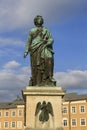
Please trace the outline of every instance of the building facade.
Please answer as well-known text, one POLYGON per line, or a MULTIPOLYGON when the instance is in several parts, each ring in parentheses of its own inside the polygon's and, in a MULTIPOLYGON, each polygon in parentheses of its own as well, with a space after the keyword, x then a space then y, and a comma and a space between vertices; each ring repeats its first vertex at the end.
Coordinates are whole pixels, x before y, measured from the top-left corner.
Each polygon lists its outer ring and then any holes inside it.
MULTIPOLYGON (((63 130, 87 130, 87 94, 81 95, 79 95, 75 93, 71 93, 69 94, 65 94, 64 99, 63 97, 62 107, 62 111, 61 109, 62 115, 62 122, 63 130)), ((0 130, 24 130, 25 128, 24 123, 25 125, 25 105, 23 99, 22 99, 19 97, 17 97, 17 99, 11 102, 1 103, 0 104, 0 130)))
POLYGON ((6 130, 6 129, 10 130, 14 129, 15 130, 24 130, 24 103, 22 99, 18 97, 17 99, 12 102, 0 103, 0 130, 6 130))
POLYGON ((62 114, 63 120, 62 118, 63 129, 66 130, 87 130, 87 95, 83 94, 85 95, 77 95, 76 93, 72 93, 70 94, 66 94, 63 100, 62 109, 62 114))

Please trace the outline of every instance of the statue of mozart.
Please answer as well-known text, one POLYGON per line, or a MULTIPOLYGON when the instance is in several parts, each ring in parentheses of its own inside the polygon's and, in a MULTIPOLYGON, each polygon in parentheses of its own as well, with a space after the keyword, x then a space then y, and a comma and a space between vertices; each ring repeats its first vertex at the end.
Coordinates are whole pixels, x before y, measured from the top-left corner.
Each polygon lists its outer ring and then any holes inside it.
POLYGON ((32 86, 47 86, 45 85, 51 86, 55 86, 56 84, 56 82, 54 78, 53 77, 54 60, 54 56, 53 47, 52 49, 53 43, 54 41, 50 32, 47 28, 43 27, 44 19, 41 17, 43 16, 37 15, 34 19, 35 28, 33 28, 29 31, 29 35, 27 40, 26 47, 24 54, 24 57, 25 59, 28 54, 29 53, 30 53, 31 69, 31 78, 29 82, 29 85, 32 86))

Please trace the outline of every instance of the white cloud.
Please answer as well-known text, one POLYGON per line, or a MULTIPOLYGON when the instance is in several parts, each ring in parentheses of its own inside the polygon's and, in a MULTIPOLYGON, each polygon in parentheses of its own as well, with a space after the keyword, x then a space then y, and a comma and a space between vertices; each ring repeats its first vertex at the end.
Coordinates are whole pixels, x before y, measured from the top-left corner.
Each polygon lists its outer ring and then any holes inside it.
POLYGON ((87 91, 87 70, 82 71, 80 70, 70 70, 66 72, 59 72, 55 73, 55 78, 57 79, 58 85, 59 85, 66 89, 76 89, 84 91, 86 89, 87 91))
POLYGON ((5 38, 0 37, 0 46, 9 46, 7 45, 14 46, 14 45, 17 46, 24 46, 24 42, 21 40, 9 38, 3 37, 5 38))
MULTIPOLYGON (((3 97, 0 99, 5 100, 7 99, 8 100, 16 97, 16 95, 21 94, 21 90, 22 90, 28 85, 29 79, 29 78, 31 74, 30 68, 26 66, 22 67, 19 62, 13 61, 11 61, 5 64, 3 69, 1 70, 0 71, 0 92, 4 93, 2 94, 0 93, 3 97), (18 67, 17 71, 16 69, 15 71, 15 67, 18 67), (9 70, 10 68, 10 72, 9 70)), ((54 77, 57 81, 57 86, 62 86, 60 87, 67 89, 65 90, 70 90, 70 91, 74 89, 77 92, 82 92, 83 94, 83 90, 86 94, 87 90, 87 70, 82 71, 80 70, 70 70, 66 72, 56 72, 54 77)))
POLYGON ((9 47, 5 47, 0 50, 0 59, 1 61, 5 61, 6 59, 11 60, 23 57, 24 50, 22 49, 21 49, 20 54, 18 49, 20 48, 16 49, 13 47, 10 48, 10 45, 9 47))
POLYGON ((20 69, 21 74, 22 73, 27 74, 27 75, 31 73, 30 67, 25 67, 27 66, 23 67, 20 69))
POLYGON ((26 76, 27 78, 26 74, 19 74, 12 72, 14 71, 10 72, 12 71, 9 72, 5 70, 6 71, 0 71, 0 88, 1 90, 5 89, 10 90, 11 88, 12 91, 18 89, 19 91, 19 88, 21 92, 21 88, 25 87, 25 86, 27 83, 26 79, 27 80, 26 76))
POLYGON ((74 14, 75 16, 78 13, 82 12, 84 9, 84 4, 86 7, 87 1, 85 0, 78 0, 74 1, 70 0, 14 0, 16 1, 8 0, 9 1, 4 0, 0 2, 0 30, 5 31, 18 28, 20 27, 24 27, 31 24, 35 15, 39 14, 46 18, 49 23, 54 20, 54 21, 59 22, 61 18, 62 19, 63 19, 74 14))
POLYGON ((15 98, 18 94, 21 95, 21 90, 25 88, 28 84, 30 75, 30 72, 29 67, 25 66, 26 67, 22 67, 19 65, 21 64, 15 61, 11 61, 5 64, 3 69, 0 70, 0 98, 1 96, 0 101, 2 100, 3 101, 9 100, 8 101, 15 98), (17 68, 15 71, 15 67, 17 68))
POLYGON ((11 69, 19 67, 20 65, 18 62, 14 61, 10 61, 4 65, 4 68, 7 69, 11 69))
POLYGON ((23 58, 24 48, 26 47, 24 47, 26 43, 23 42, 25 41, 13 38, 0 37, 0 49, 1 47, 0 52, 0 56, 2 59, 0 60, 3 60, 3 56, 5 59, 5 57, 9 58, 13 57, 14 60, 14 57, 18 57, 17 58, 22 56, 23 58))

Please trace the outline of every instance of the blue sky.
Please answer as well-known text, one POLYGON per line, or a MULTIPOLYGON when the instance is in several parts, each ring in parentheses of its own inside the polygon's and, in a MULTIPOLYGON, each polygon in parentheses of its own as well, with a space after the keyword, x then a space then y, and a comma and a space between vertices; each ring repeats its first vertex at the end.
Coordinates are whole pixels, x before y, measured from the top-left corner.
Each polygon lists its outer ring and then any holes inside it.
POLYGON ((29 30, 33 27, 34 27, 33 20, 36 15, 42 15, 44 19, 44 26, 48 28, 51 32, 54 39, 54 44, 53 46, 55 54, 54 58, 55 62, 54 69, 54 76, 57 81, 57 85, 67 90, 67 92, 87 93, 87 59, 86 61, 87 53, 87 0, 32 0, 14 0, 16 1, 8 0, 0 0, 0 101, 4 101, 14 99, 17 95, 21 95, 21 90, 25 88, 28 83, 29 78, 31 73, 30 70, 30 66, 29 55, 25 60, 23 57, 24 50, 28 35, 29 30))

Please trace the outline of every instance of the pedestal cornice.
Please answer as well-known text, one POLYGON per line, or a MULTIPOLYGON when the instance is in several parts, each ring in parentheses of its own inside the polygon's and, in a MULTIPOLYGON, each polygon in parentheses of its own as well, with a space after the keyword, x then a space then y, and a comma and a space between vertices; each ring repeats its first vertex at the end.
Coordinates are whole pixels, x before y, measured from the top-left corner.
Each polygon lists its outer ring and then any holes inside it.
POLYGON ((45 95, 52 96, 50 95, 54 96, 59 95, 57 96, 61 95, 61 96, 65 95, 65 92, 67 92, 60 87, 45 87, 41 86, 41 87, 36 86, 38 87, 34 86, 36 87, 28 86, 27 85, 26 89, 23 90, 23 95, 30 95, 34 96, 39 95, 40 96, 44 95, 45 97, 45 95))

